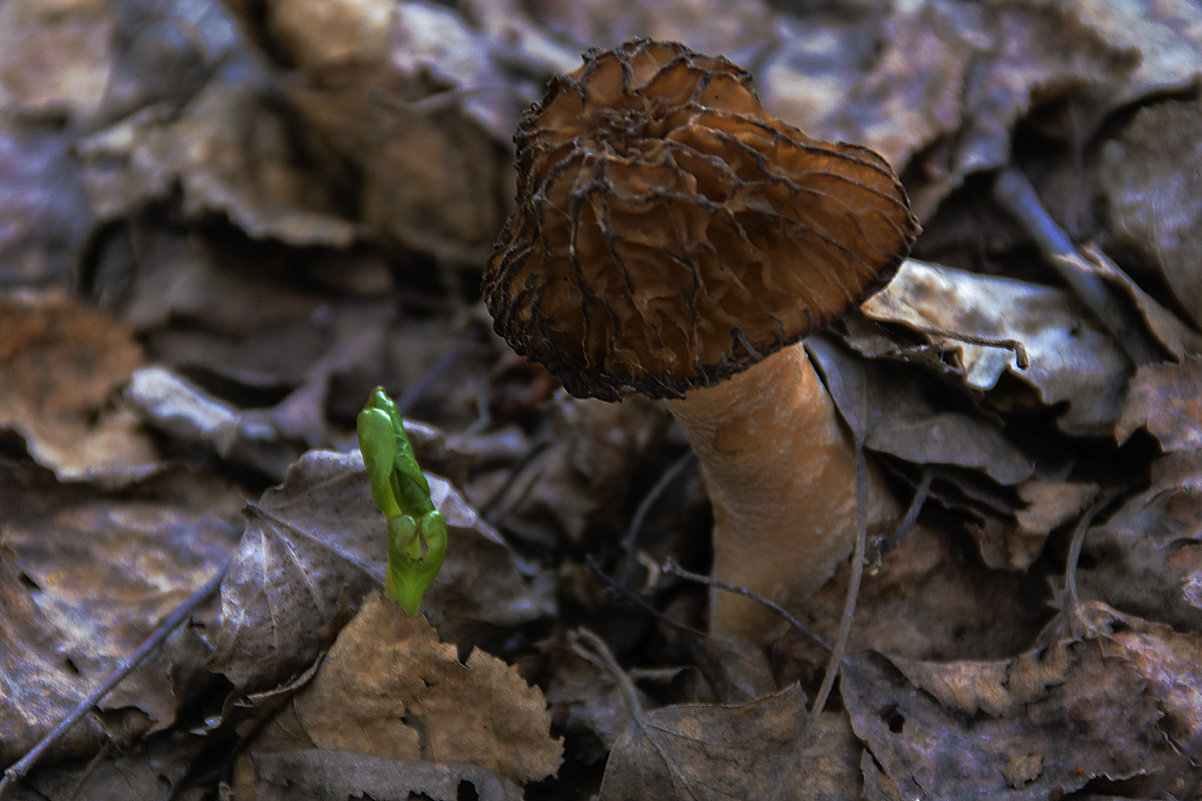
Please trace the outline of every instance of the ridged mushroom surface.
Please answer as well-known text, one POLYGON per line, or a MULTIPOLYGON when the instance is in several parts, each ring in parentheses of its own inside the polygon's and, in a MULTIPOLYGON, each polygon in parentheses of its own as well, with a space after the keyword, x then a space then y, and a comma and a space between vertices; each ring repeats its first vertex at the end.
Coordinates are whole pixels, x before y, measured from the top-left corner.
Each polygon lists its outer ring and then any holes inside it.
POLYGON ((888 282, 918 233, 905 192, 885 159, 863 146, 819 141, 766 113, 752 87, 750 74, 724 58, 701 55, 680 44, 643 39, 610 51, 588 50, 580 69, 552 80, 543 99, 526 110, 517 133, 518 203, 500 236, 484 277, 484 297, 499 332, 517 352, 545 365, 573 395, 614 400, 633 391, 657 398, 680 397, 686 390, 713 385, 841 315, 888 282))

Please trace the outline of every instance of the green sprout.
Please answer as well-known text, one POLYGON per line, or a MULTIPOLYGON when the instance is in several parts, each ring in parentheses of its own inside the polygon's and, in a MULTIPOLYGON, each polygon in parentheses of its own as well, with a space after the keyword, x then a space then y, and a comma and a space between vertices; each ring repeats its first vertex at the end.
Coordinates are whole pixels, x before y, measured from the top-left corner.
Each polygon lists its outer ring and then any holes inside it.
POLYGON ((419 466, 395 404, 381 388, 376 387, 357 419, 357 429, 361 452, 369 478, 373 503, 386 517, 388 534, 388 561, 385 588, 388 597, 400 604, 409 615, 418 614, 422 597, 434 582, 446 554, 447 532, 445 519, 432 502, 429 485, 419 466))

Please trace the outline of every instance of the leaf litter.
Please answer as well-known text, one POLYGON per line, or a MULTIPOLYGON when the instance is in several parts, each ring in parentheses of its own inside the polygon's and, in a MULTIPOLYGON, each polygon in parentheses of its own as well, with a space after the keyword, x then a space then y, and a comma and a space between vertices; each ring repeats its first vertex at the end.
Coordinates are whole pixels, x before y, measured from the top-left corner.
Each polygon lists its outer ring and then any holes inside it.
MULTIPOLYGON (((1202 18, 1185 0, 742 4, 736 12, 710 0, 668 3, 340 2, 70 0, 2 5, 0 13, 0 571, 0 744, 12 764, 110 672, 191 592, 232 563, 221 590, 4 794, 19 798, 414 797, 545 798, 1137 798, 1197 796, 1202 755, 1199 367, 1197 101, 1202 18), (769 109, 815 136, 861 141, 886 153, 904 179, 926 231, 898 277, 855 318, 807 343, 839 407, 903 507, 918 493, 919 520, 901 536, 876 531, 838 691, 821 715, 817 742, 798 741, 828 654, 784 622, 768 649, 705 639, 706 591, 661 568, 668 556, 706 573, 710 514, 695 466, 677 468, 685 444, 659 408, 574 401, 488 334, 476 282, 511 196, 510 136, 518 114, 551 74, 575 67, 578 51, 650 32, 747 64, 769 109), (377 601, 385 546, 350 432, 366 393, 380 382, 409 405, 419 457, 452 530, 447 563, 419 620, 377 601), (1075 288, 1075 275, 1093 275, 1151 356, 1139 359, 1075 288), (1030 182, 1019 219, 994 184, 1002 170, 1030 182), (611 654, 602 665, 579 654, 581 625, 611 654)), ((822 639, 834 636, 850 571, 846 564, 796 615, 822 639)))

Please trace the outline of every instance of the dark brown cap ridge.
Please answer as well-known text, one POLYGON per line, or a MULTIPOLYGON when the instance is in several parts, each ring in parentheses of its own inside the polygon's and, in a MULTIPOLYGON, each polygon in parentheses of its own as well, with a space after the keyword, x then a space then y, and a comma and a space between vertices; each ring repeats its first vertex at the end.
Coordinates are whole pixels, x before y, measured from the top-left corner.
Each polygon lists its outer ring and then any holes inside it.
POLYGON ((919 233, 904 190, 886 161, 867 147, 815 140, 766 113, 751 86, 750 75, 726 59, 700 55, 679 44, 642 39, 610 51, 586 50, 582 68, 552 81, 542 100, 525 111, 517 132, 518 205, 502 231, 485 273, 483 293, 497 330, 517 352, 545 365, 573 395, 614 400, 632 391, 663 399, 716 383, 837 318, 887 284, 919 233))

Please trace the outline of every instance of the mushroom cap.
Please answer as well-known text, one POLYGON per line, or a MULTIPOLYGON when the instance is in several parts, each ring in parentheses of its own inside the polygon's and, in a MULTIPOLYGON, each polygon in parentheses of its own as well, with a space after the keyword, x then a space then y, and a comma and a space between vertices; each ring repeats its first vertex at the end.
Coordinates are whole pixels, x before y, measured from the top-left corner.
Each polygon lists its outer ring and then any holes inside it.
POLYGON ((634 391, 656 398, 681 397, 687 390, 709 386, 748 367, 857 306, 890 280, 919 232, 903 188, 885 159, 863 146, 818 141, 766 113, 751 86, 751 75, 725 58, 701 55, 678 43, 640 39, 608 51, 586 50, 583 67, 551 81, 542 100, 525 111, 516 134, 518 183, 517 205, 504 226, 484 274, 483 295, 498 331, 518 353, 543 364, 575 396, 615 400, 634 391))

